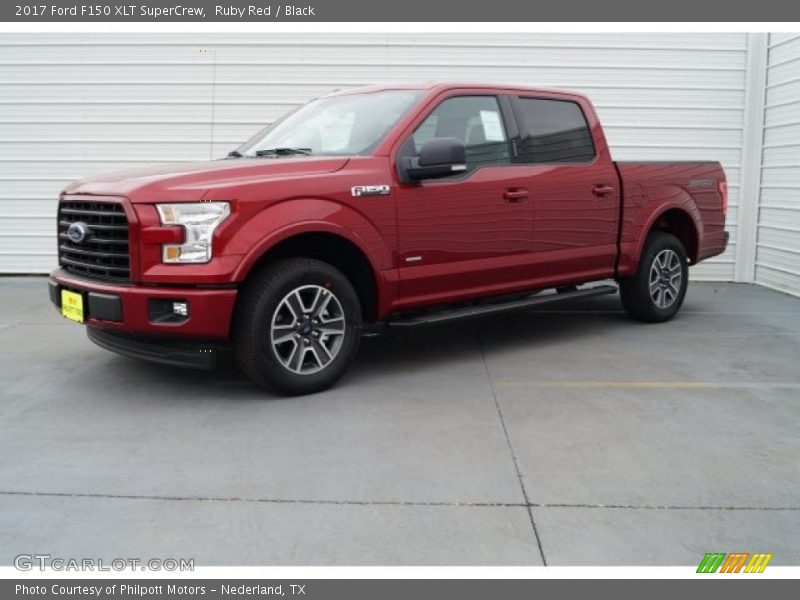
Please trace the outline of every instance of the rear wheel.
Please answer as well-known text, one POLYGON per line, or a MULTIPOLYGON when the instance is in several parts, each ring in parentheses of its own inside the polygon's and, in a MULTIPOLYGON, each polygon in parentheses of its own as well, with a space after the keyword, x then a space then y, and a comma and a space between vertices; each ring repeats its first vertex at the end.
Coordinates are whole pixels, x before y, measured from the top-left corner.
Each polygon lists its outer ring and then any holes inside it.
POLYGON ((631 317, 644 322, 662 322, 671 319, 678 311, 683 303, 688 283, 688 262, 685 250, 680 242, 674 235, 664 232, 654 232, 649 235, 636 273, 634 277, 620 280, 620 294, 624 308, 631 317))
POLYGON ((348 279, 340 272, 329 264, 314 259, 294 258, 275 262, 256 274, 242 291, 237 310, 234 338, 237 361, 241 369, 255 382, 268 389, 291 395, 307 394, 323 390, 334 384, 343 374, 355 355, 360 341, 361 312, 358 297, 348 279))

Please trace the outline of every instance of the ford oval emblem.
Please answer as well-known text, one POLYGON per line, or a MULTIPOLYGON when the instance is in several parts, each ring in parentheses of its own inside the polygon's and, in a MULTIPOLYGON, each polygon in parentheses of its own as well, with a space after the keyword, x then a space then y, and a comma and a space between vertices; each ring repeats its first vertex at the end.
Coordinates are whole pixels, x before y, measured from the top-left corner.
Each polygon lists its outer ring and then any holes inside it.
POLYGON ((71 242, 76 243, 80 243, 85 240, 89 233, 88 227, 85 223, 81 222, 74 222, 68 227, 67 232, 67 236, 71 242))

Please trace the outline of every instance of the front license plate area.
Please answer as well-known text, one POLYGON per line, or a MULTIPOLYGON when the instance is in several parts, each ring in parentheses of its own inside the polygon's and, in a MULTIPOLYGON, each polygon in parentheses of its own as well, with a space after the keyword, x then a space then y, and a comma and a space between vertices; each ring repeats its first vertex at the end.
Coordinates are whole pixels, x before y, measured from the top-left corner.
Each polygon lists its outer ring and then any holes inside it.
POLYGON ((69 291, 69 290, 61 289, 61 314, 68 319, 80 323, 84 322, 83 298, 82 294, 69 291))

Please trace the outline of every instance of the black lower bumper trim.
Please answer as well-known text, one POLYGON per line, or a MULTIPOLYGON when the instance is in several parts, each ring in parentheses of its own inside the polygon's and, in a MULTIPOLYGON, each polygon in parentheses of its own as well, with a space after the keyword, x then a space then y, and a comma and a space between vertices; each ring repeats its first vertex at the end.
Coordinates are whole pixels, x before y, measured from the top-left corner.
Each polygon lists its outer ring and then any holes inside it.
POLYGON ((90 340, 101 347, 119 354, 157 363, 174 366, 206 370, 211 370, 216 367, 218 350, 213 344, 205 344, 198 342, 183 342, 152 339, 113 332, 89 326, 87 330, 87 335, 90 340))
POLYGON ((122 305, 121 298, 117 295, 104 293, 78 290, 67 287, 67 289, 52 280, 48 280, 50 301, 59 309, 61 306, 61 290, 66 289, 80 293, 86 300, 86 317, 102 320, 123 322, 122 305))
POLYGON ((50 301, 58 308, 62 307, 61 306, 60 289, 58 284, 52 280, 49 280, 48 282, 50 301))
POLYGON ((88 304, 88 313, 90 317, 97 319, 119 322, 123 322, 122 307, 121 300, 119 296, 111 294, 106 294, 95 292, 87 292, 88 304))

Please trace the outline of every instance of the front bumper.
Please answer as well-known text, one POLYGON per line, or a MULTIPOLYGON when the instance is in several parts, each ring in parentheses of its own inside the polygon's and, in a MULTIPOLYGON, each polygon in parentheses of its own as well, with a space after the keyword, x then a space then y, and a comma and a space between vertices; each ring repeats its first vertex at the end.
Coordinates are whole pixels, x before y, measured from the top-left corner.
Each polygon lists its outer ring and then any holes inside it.
POLYGON ((83 295, 86 324, 97 329, 166 338, 175 337, 203 340, 226 340, 229 336, 237 290, 233 288, 203 288, 184 286, 108 284, 77 276, 58 268, 51 274, 49 282, 51 301, 60 308, 62 288, 83 295), (188 305, 188 316, 180 321, 168 322, 153 317, 154 303, 171 301, 184 302, 188 305))

